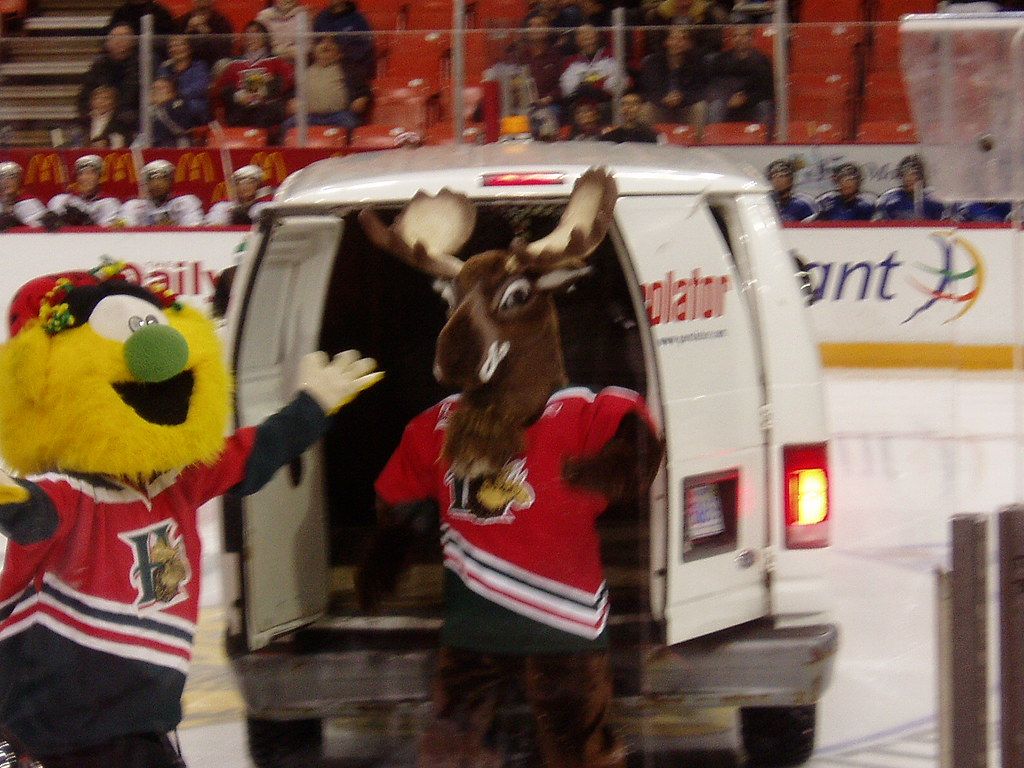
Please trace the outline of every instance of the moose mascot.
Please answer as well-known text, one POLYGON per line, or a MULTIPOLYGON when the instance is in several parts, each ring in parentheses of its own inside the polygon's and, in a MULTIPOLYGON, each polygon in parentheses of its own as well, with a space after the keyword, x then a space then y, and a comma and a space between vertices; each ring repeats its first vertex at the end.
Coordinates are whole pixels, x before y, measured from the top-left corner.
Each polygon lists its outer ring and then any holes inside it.
POLYGON ((436 278, 452 310, 437 342, 434 372, 442 383, 460 391, 413 419, 376 483, 379 523, 377 536, 356 583, 364 607, 373 608, 383 594, 394 591, 411 539, 431 526, 430 517, 439 509, 444 566, 445 615, 434 688, 435 717, 420 746, 420 766, 500 766, 503 760, 492 738, 502 689, 511 683, 520 687, 533 710, 541 753, 548 768, 625 766, 626 750, 607 723, 612 692, 607 635, 608 601, 595 522, 608 504, 645 494, 661 462, 663 443, 639 394, 628 390, 568 388, 553 293, 567 289, 588 272, 587 259, 602 241, 611 222, 617 191, 612 177, 602 169, 590 169, 577 181, 560 221, 552 233, 530 244, 516 238, 506 250, 489 250, 462 261, 456 257, 474 230, 476 208, 465 196, 443 189, 436 197, 419 192, 389 228, 368 208, 358 218, 373 243, 436 278))
POLYGON ((240 429, 226 438, 232 384, 212 321, 165 290, 128 283, 117 264, 95 270, 43 277, 26 284, 14 298, 9 315, 10 340, 0 348, 0 453, 17 478, 0 470, 0 531, 10 539, 0 585, 0 765, 7 750, 30 755, 46 768, 167 768, 184 765, 169 735, 182 719, 180 702, 196 629, 202 568, 196 508, 222 493, 253 494, 281 467, 320 438, 327 428, 329 415, 379 378, 374 362, 349 351, 329 362, 321 352, 304 358, 298 395, 259 426, 240 429))

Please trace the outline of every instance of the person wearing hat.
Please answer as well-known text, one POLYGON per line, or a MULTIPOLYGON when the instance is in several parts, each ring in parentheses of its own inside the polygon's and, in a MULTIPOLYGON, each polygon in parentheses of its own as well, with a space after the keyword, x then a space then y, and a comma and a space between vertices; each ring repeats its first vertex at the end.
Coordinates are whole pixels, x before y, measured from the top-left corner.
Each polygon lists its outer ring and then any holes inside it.
POLYGON ((785 222, 806 222, 814 220, 818 213, 818 207, 814 200, 808 196, 793 190, 796 167, 791 160, 781 158, 773 161, 767 166, 765 174, 773 187, 772 198, 781 219, 785 222))
POLYGON ((116 198, 104 194, 101 185, 101 177, 103 169, 103 160, 98 155, 90 154, 78 158, 74 163, 75 179, 67 192, 56 195, 48 203, 48 209, 58 216, 62 226, 90 226, 111 227, 117 222, 122 203, 116 198))
POLYGON ((56 216, 51 214, 39 199, 24 193, 22 185, 23 171, 21 165, 13 161, 0 162, 0 231, 19 226, 53 229, 57 226, 56 216))
POLYGON ((155 160, 143 166, 142 175, 147 197, 133 199, 125 202, 121 209, 121 218, 126 227, 167 226, 195 227, 203 224, 204 213, 201 202, 197 196, 189 194, 176 196, 172 194, 175 171, 175 166, 167 160, 155 160))
POLYGON ((47 768, 185 768, 171 734, 182 720, 181 700, 196 633, 203 574, 197 508, 220 495, 242 497, 256 492, 328 432, 333 414, 381 378, 374 361, 349 350, 332 358, 314 351, 299 361, 299 384, 289 403, 261 423, 229 432, 232 383, 214 323, 198 308, 181 301, 163 286, 130 283, 125 264, 102 264, 94 270, 45 275, 19 288, 8 312, 10 340, 0 346, 0 533, 9 539, 0 574, 0 731, 27 765, 34 759, 47 768))
POLYGON ((250 164, 237 169, 232 175, 232 187, 233 199, 218 202, 212 206, 206 217, 205 224, 212 226, 229 226, 234 225, 247 226, 258 220, 261 211, 272 199, 272 194, 269 188, 263 186, 265 179, 265 173, 259 166, 250 164))
POLYGON ((923 159, 918 154, 911 154, 901 159, 896 170, 896 176, 900 185, 885 192, 878 198, 873 219, 878 220, 939 220, 947 218, 946 206, 942 201, 938 200, 927 186, 926 176, 923 159))
POLYGON ((816 199, 819 210, 817 220, 836 221, 871 220, 875 210, 875 202, 874 197, 861 191, 861 186, 863 175, 859 166, 852 162, 842 162, 834 168, 832 174, 835 189, 825 193, 816 199))

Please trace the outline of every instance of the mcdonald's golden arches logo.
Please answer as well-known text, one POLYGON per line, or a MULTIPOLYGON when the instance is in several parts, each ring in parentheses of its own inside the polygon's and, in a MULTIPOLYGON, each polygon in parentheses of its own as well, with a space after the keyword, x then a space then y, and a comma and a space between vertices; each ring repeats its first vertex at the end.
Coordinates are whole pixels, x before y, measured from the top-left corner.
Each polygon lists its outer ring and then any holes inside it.
POLYGON ((104 156, 104 164, 101 182, 136 182, 137 178, 131 154, 127 152, 111 152, 104 156))
POLYGON ((47 153, 36 153, 30 158, 26 172, 25 181, 28 186, 34 183, 53 183, 63 185, 67 182, 61 160, 57 153, 51 152, 47 153))
POLYGON ((177 163, 175 175, 175 182, 193 182, 212 183, 219 177, 215 171, 213 161, 209 152, 199 150, 194 152, 190 151, 182 154, 177 163))
POLYGON ((287 166, 285 162, 283 154, 279 151, 266 152, 258 151, 251 158, 250 163, 259 166, 263 169, 269 183, 276 186, 283 182, 288 176, 287 166))

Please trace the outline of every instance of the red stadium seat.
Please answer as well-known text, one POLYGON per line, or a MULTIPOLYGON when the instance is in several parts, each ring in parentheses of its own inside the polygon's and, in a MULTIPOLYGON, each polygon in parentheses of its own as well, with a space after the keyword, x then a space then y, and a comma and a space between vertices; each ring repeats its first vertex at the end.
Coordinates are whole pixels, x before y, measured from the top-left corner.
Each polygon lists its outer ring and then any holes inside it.
POLYGON ((817 22, 848 21, 865 21, 867 12, 866 0, 803 0, 800 10, 800 16, 799 21, 804 23, 817 22))
POLYGON ((937 4, 936 0, 875 0, 873 17, 875 21, 898 21, 902 15, 913 13, 932 13, 936 11, 937 4))
POLYGON ((894 24, 887 23, 872 25, 872 38, 868 60, 868 71, 888 70, 897 71, 899 67, 899 44, 898 27, 894 24))
POLYGON ((434 32, 397 32, 389 34, 388 51, 379 73, 389 79, 421 80, 432 88, 433 93, 438 93, 445 71, 445 65, 450 43, 448 36, 434 32))
MULTIPOLYGON (((429 145, 441 145, 453 143, 453 126, 447 122, 430 125, 424 133, 423 143, 429 145)), ((483 143, 484 129, 482 125, 467 125, 463 130, 463 143, 468 144, 483 143)))
POLYGON ((27 6, 27 0, 0 0, 0 14, 21 17, 26 16, 27 6))
POLYGON ((211 130, 208 136, 207 146, 233 148, 254 148, 267 146, 268 134, 266 129, 247 127, 236 126, 232 127, 224 127, 217 130, 211 130))
POLYGON ((417 0, 409 4, 406 21, 406 28, 412 30, 450 30, 453 26, 453 4, 451 0, 417 0))
POLYGON ((765 125, 756 123, 713 123, 705 126, 703 144, 742 144, 746 145, 755 144, 763 144, 767 142, 767 129, 765 125))
POLYGON ((686 124, 679 124, 670 123, 666 124, 656 124, 655 129, 669 144, 681 146, 691 146, 697 143, 696 134, 692 127, 686 124))
POLYGON ((797 120, 789 122, 787 141, 791 143, 804 144, 832 144, 845 142, 849 135, 848 129, 844 126, 812 120, 797 120))
POLYGON ((899 122, 884 120, 882 121, 863 121, 857 129, 856 139, 857 143, 889 143, 910 144, 919 142, 914 124, 910 122, 899 122))
POLYGON ((910 122, 910 110, 905 88, 901 74, 897 71, 882 70, 869 73, 865 82, 864 101, 860 119, 868 121, 910 122))
POLYGON ((411 131, 421 131, 426 128, 428 121, 428 103, 426 98, 418 95, 381 95, 375 99, 372 109, 373 122, 393 126, 398 126, 411 131))
POLYGON ((424 140, 420 133, 407 130, 401 127, 376 124, 369 124, 353 129, 350 137, 349 150, 357 152, 390 149, 395 149, 412 146, 417 146, 424 140))
MULTIPOLYGON (((337 148, 344 148, 348 143, 348 131, 344 128, 329 126, 311 126, 307 127, 307 138, 305 146, 310 147, 337 148)), ((298 128, 293 128, 286 131, 283 142, 285 147, 296 147, 300 146, 298 134, 298 128)))
POLYGON ((760 51, 771 59, 774 59, 775 49, 776 29, 770 25, 760 25, 755 27, 752 42, 755 48, 760 51))
POLYGON ((858 63, 862 54, 864 38, 864 27, 853 24, 836 23, 828 25, 817 24, 797 25, 793 27, 790 48, 790 67, 792 72, 818 72, 839 73, 852 80, 856 74, 858 63))

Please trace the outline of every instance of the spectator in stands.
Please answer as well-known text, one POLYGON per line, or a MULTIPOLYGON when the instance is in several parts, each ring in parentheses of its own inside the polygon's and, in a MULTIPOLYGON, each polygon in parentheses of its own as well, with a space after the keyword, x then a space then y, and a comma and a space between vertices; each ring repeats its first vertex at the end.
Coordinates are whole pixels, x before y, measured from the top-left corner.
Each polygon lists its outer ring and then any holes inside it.
POLYGON ((192 112, 188 104, 177 91, 174 78, 159 75, 153 81, 151 94, 152 116, 152 147, 187 147, 192 145, 191 129, 206 122, 192 112))
POLYGON ((204 61, 211 72, 215 72, 218 62, 226 62, 232 55, 234 29, 229 19, 213 7, 215 0, 193 0, 193 10, 176 19, 177 32, 191 36, 194 55, 197 59, 204 61))
POLYGON ((232 199, 215 203, 206 216, 205 223, 210 226, 249 225, 257 221, 262 210, 272 199, 272 191, 263 185, 266 179, 264 171, 258 165, 246 165, 236 170, 232 175, 231 193, 232 199))
POLYGON ((57 216, 50 211, 36 198, 24 193, 22 186, 23 170, 19 164, 13 161, 0 162, 0 231, 13 227, 24 226, 36 228, 44 227, 53 230, 58 224, 57 216))
POLYGON ((117 24, 110 29, 105 38, 104 51, 93 62, 86 75, 77 100, 77 108, 80 120, 88 123, 92 109, 93 93, 98 86, 113 86, 117 94, 117 121, 131 128, 132 136, 136 132, 139 124, 139 62, 136 50, 136 39, 132 28, 126 24, 117 24))
POLYGON ((600 141, 603 129, 600 112, 597 105, 592 102, 586 101, 576 104, 573 113, 573 120, 568 137, 570 141, 600 141))
POLYGON ((371 28, 366 18, 358 9, 352 0, 330 0, 328 4, 315 18, 313 24, 313 32, 335 34, 341 51, 343 67, 366 82, 376 76, 376 51, 371 28))
POLYGON ((699 54, 703 56, 720 52, 724 46, 721 26, 729 22, 733 3, 729 0, 641 0, 641 15, 647 24, 658 25, 677 23, 692 29, 692 37, 699 54))
POLYGON ((601 106, 605 121, 610 117, 610 100, 626 83, 626 76, 606 46, 602 45, 600 34, 593 26, 584 24, 576 30, 576 40, 579 51, 576 55, 569 58, 560 77, 560 86, 564 99, 574 110, 576 104, 581 101, 587 101, 601 106))
POLYGON ((621 124, 604 132, 599 139, 603 141, 619 143, 629 142, 652 143, 659 143, 659 134, 640 121, 640 116, 643 103, 643 96, 638 89, 630 89, 622 97, 620 104, 621 116, 622 120, 621 124))
POLYGON ((946 217, 946 207, 926 186, 926 175, 922 158, 915 153, 902 158, 897 167, 897 175, 900 185, 883 193, 879 198, 876 205, 874 220, 912 220, 916 219, 939 220, 946 217))
POLYGON ((1012 203, 1008 202, 980 201, 972 201, 958 204, 953 213, 953 217, 956 221, 963 222, 996 223, 1011 221, 1012 203))
POLYGON ((117 149, 129 146, 135 135, 135 126, 127 122, 122 111, 118 109, 118 89, 111 85, 98 85, 92 91, 89 102, 89 110, 85 118, 79 122, 83 137, 83 144, 88 147, 117 149))
MULTIPOLYGON (((346 70, 342 61, 342 54, 335 37, 327 36, 317 41, 313 53, 313 62, 306 70, 305 82, 298 92, 306 99, 308 124, 313 125, 342 127, 350 130, 364 123, 370 103, 371 91, 368 84, 346 70)), ((293 98, 288 105, 288 112, 292 115, 284 123, 285 130, 295 127, 298 102, 293 98)))
POLYGON ((172 79, 178 95, 184 101, 191 116, 190 125, 200 125, 209 121, 209 91, 211 83, 210 69, 204 60, 194 58, 191 38, 184 35, 175 35, 168 42, 168 59, 158 68, 158 76, 172 79))
POLYGON ((774 120, 774 86, 771 60, 762 52, 754 48, 752 40, 753 32, 750 27, 741 25, 733 28, 731 37, 732 47, 715 56, 711 64, 712 77, 709 90, 708 122, 756 122, 768 126, 770 137, 774 120))
POLYGON ((286 103, 294 88, 294 72, 291 62, 285 58, 271 55, 268 30, 260 23, 254 21, 247 25, 243 40, 244 50, 241 58, 228 64, 216 80, 214 89, 225 109, 227 125, 266 128, 273 134, 277 132, 285 118, 286 103))
POLYGON ((787 159, 777 159, 768 164, 766 171, 766 175, 773 187, 772 198, 781 219, 785 222, 806 222, 814 220, 818 212, 817 206, 814 200, 808 196, 793 190, 796 169, 794 163, 787 159))
POLYGON ((872 220, 875 208, 875 201, 873 197, 861 191, 863 175, 860 166, 852 162, 843 162, 833 169, 832 178, 836 188, 816 198, 816 203, 819 209, 817 220, 840 221, 863 220, 872 220))
POLYGON ((302 27, 304 9, 297 0, 273 0, 272 4, 258 13, 255 20, 263 25, 269 32, 273 55, 287 58, 294 61, 298 34, 307 30, 302 27))
POLYGON ((141 19, 148 14, 153 16, 154 34, 158 36, 166 36, 174 33, 176 28, 172 15, 161 3, 154 0, 126 0, 114 10, 108 22, 107 29, 110 30, 119 25, 128 25, 132 30, 133 34, 137 35, 141 33, 141 19))
POLYGON ((540 139, 553 139, 563 119, 559 78, 563 69, 563 56, 555 44, 554 34, 548 18, 540 14, 528 16, 526 23, 527 29, 520 37, 517 44, 508 51, 508 58, 511 64, 522 69, 528 74, 532 93, 532 100, 529 106, 532 132, 540 139))
POLYGON ((103 169, 103 159, 97 155, 89 154, 78 158, 74 164, 75 178, 68 191, 54 196, 49 202, 47 207, 57 216, 62 226, 91 226, 110 227, 117 223, 121 207, 121 201, 114 197, 104 195, 101 186, 101 176, 103 169))
POLYGON ((195 195, 173 195, 172 190, 175 168, 173 164, 165 160, 155 160, 145 165, 142 170, 143 181, 146 191, 146 197, 129 200, 122 207, 120 217, 127 227, 166 226, 200 226, 203 222, 204 214, 201 202, 195 195))
POLYGON ((642 117, 647 124, 668 123, 687 123, 692 127, 698 140, 701 139, 707 116, 707 104, 704 98, 704 89, 710 75, 704 59, 696 50, 689 29, 680 25, 674 25, 668 30, 661 48, 644 57, 641 66, 641 83, 647 99, 642 117))

